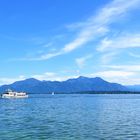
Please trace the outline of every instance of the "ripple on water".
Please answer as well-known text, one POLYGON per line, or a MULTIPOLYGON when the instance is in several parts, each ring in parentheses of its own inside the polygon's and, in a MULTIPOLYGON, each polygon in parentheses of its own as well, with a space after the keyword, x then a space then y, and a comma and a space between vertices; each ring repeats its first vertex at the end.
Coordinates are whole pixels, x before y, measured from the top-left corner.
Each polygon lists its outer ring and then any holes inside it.
POLYGON ((1 99, 0 102, 0 139, 5 140, 32 140, 30 139, 37 140, 76 140, 92 140, 105 139, 109 140, 122 139, 140 139, 139 129, 140 123, 140 95, 79 95, 56 95, 52 97, 51 95, 31 95, 30 98, 26 99, 11 100, 1 99))

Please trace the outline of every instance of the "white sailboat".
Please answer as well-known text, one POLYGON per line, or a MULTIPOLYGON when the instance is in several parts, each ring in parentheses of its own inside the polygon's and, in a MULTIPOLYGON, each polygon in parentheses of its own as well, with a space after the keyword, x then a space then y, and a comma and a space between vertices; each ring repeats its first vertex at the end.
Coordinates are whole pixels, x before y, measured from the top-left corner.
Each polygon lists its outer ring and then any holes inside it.
POLYGON ((53 95, 56 93, 52 92, 52 96, 53 95))

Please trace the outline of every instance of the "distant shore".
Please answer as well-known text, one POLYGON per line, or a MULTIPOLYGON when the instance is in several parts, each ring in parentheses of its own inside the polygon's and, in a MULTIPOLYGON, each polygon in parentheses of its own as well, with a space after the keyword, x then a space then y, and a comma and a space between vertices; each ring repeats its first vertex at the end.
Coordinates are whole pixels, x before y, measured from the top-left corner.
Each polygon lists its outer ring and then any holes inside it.
MULTIPOLYGON (((68 93, 64 92, 55 92, 55 94, 140 94, 140 91, 131 91, 133 92, 129 91, 83 91, 85 92, 81 91, 83 92, 68 92, 70 93, 66 92, 68 93)), ((51 96, 51 93, 28 93, 31 94, 50 94, 51 96)))
MULTIPOLYGON (((80 92, 55 92, 55 96, 57 94, 140 94, 140 91, 84 91, 80 92)), ((27 94, 45 94, 49 95, 50 94, 51 96, 52 93, 51 92, 47 93, 49 92, 45 93, 28 93, 27 91, 27 94)), ((3 93, 0 93, 0 97, 2 94, 3 93)))

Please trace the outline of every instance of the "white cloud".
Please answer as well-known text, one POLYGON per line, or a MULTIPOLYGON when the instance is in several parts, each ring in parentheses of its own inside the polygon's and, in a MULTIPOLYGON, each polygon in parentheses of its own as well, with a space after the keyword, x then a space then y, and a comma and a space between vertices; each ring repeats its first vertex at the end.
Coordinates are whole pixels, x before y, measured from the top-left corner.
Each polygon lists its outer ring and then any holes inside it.
POLYGON ((89 41, 93 39, 90 39, 94 37, 92 36, 94 33, 96 37, 100 35, 103 35, 106 31, 107 33, 107 29, 103 28, 93 27, 95 28, 91 27, 87 27, 90 28, 86 30, 85 28, 82 32, 80 32, 77 38, 71 42, 65 45, 64 48, 63 48, 60 50, 56 52, 52 53, 44 54, 38 57, 34 58, 26 58, 22 60, 46 60, 57 56, 71 52, 76 49, 87 43, 89 41), (97 28, 99 29, 96 29, 97 28), (95 33, 94 32, 95 30, 95 33))
POLYGON ((54 78, 56 78, 56 73, 51 72, 47 72, 42 74, 37 75, 33 75, 32 77, 38 79, 39 80, 43 80, 47 79, 50 80, 54 79, 55 80, 54 78))
POLYGON ((118 53, 119 52, 114 51, 116 52, 110 52, 102 54, 101 58, 101 62, 102 64, 106 64, 112 61, 114 58, 118 53))
MULTIPOLYGON (((71 75, 70 74, 68 75, 63 75, 65 74, 62 75, 57 73, 51 72, 46 72, 42 74, 30 75, 32 76, 26 76, 26 77, 21 75, 21 76, 16 77, 12 78, 2 77, 0 79, 0 85, 5 85, 14 83, 15 81, 19 81, 24 80, 29 78, 33 78, 43 81, 43 80, 50 81, 64 81, 71 78, 76 78, 80 75, 77 74, 73 75, 75 74, 71 75)), ((65 71, 64 73, 66 73, 65 71)))
POLYGON ((96 20, 101 23, 102 21, 104 25, 105 24, 108 24, 113 21, 115 20, 119 20, 117 19, 120 18, 120 16, 125 16, 123 15, 127 14, 128 11, 136 7, 138 7, 138 5, 140 2, 140 0, 127 1, 125 0, 115 0, 113 1, 109 4, 100 10, 100 13, 97 15, 96 20))
POLYGON ((88 55, 87 55, 83 57, 78 58, 75 60, 77 65, 78 65, 79 68, 83 68, 85 66, 86 60, 87 62, 90 58, 94 57, 90 54, 88 55))
POLYGON ((136 58, 140 58, 140 54, 131 53, 130 51, 129 55, 136 58))
POLYGON ((140 72, 140 65, 105 65, 103 66, 111 69, 120 70, 128 71, 139 72, 140 72))
MULTIPOLYGON (((120 69, 116 68, 112 70, 109 70, 101 71, 90 74, 91 73, 87 74, 86 74, 82 76, 91 77, 100 77, 110 82, 111 82, 115 83, 113 82, 120 83, 126 85, 140 84, 140 71, 129 71, 132 69, 125 70, 127 69, 120 69)), ((42 74, 32 75, 27 77, 23 76, 19 76, 15 78, 0 78, 0 85, 9 84, 10 84, 16 81, 24 80, 30 77, 35 78, 42 81, 42 80, 51 81, 64 81, 68 79, 75 78, 77 78, 79 76, 79 72, 76 73, 78 74, 64 75, 64 74, 62 75, 57 73, 51 72, 47 72, 42 74)), ((139 66, 135 66, 136 69, 139 66)), ((114 68, 113 65, 112 67, 114 68)))
POLYGON ((98 49, 98 50, 103 52, 106 51, 110 51, 115 49, 119 49, 134 48, 140 48, 140 34, 133 34, 129 35, 123 35, 116 38, 110 39, 106 39, 108 38, 103 39, 99 48, 98 49))
POLYGON ((108 81, 113 82, 119 83, 127 85, 140 84, 140 65, 103 65, 102 67, 103 69, 107 69, 108 70, 97 72, 98 73, 93 73, 92 76, 98 76, 103 78, 108 81))
MULTIPOLYGON (((109 24, 117 20, 122 16, 124 16, 127 12, 140 4, 140 0, 127 1, 125 0, 113 0, 113 1, 105 6, 101 9, 99 9, 99 10, 95 16, 93 16, 86 20, 86 22, 75 23, 75 25, 74 27, 74 23, 71 27, 75 28, 75 26, 78 27, 80 27, 80 29, 78 28, 78 31, 76 30, 78 32, 76 38, 72 41, 64 45, 64 47, 56 52, 43 55, 39 56, 35 58, 28 58, 25 60, 45 60, 61 55, 74 51, 74 50, 83 46, 90 41, 91 41, 106 34, 109 30, 109 24)), ((103 44, 105 44, 105 46, 109 46, 110 44, 108 40, 104 41, 103 44)), ((100 49, 104 48, 104 45, 103 45, 100 49)), ((112 42, 111 43, 112 45, 112 42)))
POLYGON ((50 42, 44 45, 42 46, 45 48, 51 47, 53 44, 53 42, 50 42))
POLYGON ((66 76, 57 74, 58 73, 51 72, 47 72, 42 74, 37 75, 33 75, 32 77, 37 79, 40 80, 54 81, 62 81, 66 80, 70 78, 77 78, 77 75, 66 76))
POLYGON ((115 83, 113 82, 120 83, 125 85, 134 84, 138 84, 138 81, 140 84, 140 77, 137 77, 138 73, 131 71, 115 70, 105 70, 107 71, 102 71, 95 73, 91 74, 92 77, 99 76, 97 77, 101 77, 106 80, 110 82, 112 82, 115 83))
POLYGON ((117 77, 115 78, 120 77, 125 77, 132 76, 136 73, 133 72, 125 71, 103 71, 95 73, 92 75, 99 76, 107 78, 108 78, 112 77, 110 78, 114 77, 113 78, 117 77))
POLYGON ((11 78, 3 77, 0 78, 0 85, 9 84, 13 83, 13 82, 22 80, 26 79, 25 76, 22 75, 15 78, 11 78))

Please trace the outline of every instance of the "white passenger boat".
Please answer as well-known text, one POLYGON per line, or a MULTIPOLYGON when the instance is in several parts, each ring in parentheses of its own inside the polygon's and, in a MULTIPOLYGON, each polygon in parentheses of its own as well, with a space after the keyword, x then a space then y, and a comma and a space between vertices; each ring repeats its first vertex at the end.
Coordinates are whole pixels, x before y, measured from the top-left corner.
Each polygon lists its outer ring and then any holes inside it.
POLYGON ((2 94, 2 98, 28 98, 28 95, 24 92, 16 92, 8 89, 5 93, 2 94))

